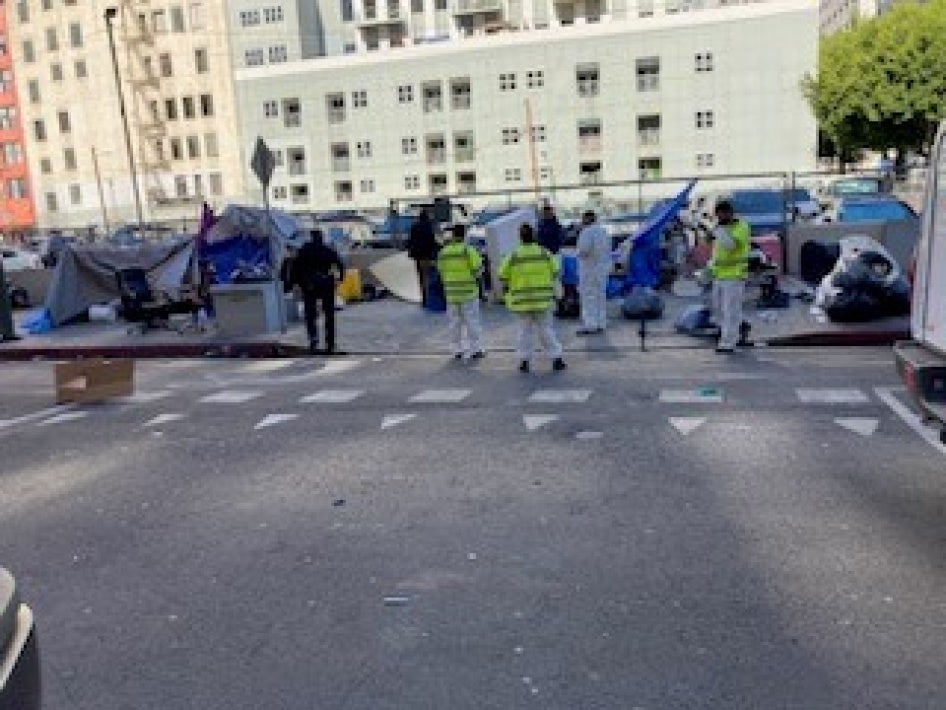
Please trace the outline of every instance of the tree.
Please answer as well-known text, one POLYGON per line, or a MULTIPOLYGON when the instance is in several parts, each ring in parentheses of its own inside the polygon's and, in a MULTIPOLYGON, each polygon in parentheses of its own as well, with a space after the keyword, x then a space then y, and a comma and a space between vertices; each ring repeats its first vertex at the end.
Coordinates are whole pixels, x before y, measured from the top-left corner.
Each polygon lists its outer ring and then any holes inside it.
POLYGON ((938 122, 946 116, 946 0, 932 0, 928 3, 904 2, 878 18, 857 23, 853 28, 822 39, 818 76, 806 75, 801 86, 822 131, 836 146, 843 162, 860 149, 884 150, 893 147, 901 157, 907 150, 922 151, 932 140, 938 122))

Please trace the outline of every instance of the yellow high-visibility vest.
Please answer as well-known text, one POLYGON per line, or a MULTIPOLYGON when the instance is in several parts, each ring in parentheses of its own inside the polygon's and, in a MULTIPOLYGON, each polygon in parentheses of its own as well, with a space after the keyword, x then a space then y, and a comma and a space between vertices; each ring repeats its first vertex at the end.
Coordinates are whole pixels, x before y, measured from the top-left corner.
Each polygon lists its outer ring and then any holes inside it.
POLYGON ((724 226, 734 242, 734 246, 730 249, 726 249, 718 240, 714 241, 712 258, 714 279, 723 280, 742 280, 748 278, 748 267, 751 231, 748 223, 741 220, 737 220, 731 224, 724 226))
POLYGON ((507 284, 506 305, 512 312, 542 312, 548 310, 554 302, 554 288, 560 269, 558 261, 550 252, 537 244, 522 244, 505 259, 500 268, 500 278, 507 284))
POLYGON ((477 278, 482 268, 482 259, 479 253, 472 247, 461 242, 449 244, 442 248, 438 256, 437 265, 443 285, 447 304, 459 304, 468 302, 479 297, 477 278))

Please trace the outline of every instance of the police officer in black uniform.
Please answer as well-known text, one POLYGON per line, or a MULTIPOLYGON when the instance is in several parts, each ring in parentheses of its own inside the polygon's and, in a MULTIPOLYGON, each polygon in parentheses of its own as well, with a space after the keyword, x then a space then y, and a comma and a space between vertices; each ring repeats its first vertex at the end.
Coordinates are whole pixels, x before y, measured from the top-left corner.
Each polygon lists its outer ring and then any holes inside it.
POLYGON ((315 353, 318 349, 318 310, 320 305, 325 321, 326 353, 333 353, 335 349, 335 300, 336 278, 333 269, 337 272, 337 277, 342 278, 345 272, 344 265, 337 251, 324 243, 323 235, 320 229, 312 229, 310 233, 310 240, 300 248, 292 263, 291 270, 291 279, 303 292, 306 326, 310 344, 310 352, 315 353))

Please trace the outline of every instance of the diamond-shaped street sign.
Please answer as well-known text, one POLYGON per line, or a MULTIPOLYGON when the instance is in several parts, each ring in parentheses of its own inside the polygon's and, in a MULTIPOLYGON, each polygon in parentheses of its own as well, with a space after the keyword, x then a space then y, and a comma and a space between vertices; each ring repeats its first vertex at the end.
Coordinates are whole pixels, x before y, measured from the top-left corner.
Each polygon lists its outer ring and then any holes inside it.
POLYGON ((275 155, 269 148, 262 137, 258 137, 255 146, 250 165, 254 173, 259 180, 265 190, 269 185, 275 166, 275 155))

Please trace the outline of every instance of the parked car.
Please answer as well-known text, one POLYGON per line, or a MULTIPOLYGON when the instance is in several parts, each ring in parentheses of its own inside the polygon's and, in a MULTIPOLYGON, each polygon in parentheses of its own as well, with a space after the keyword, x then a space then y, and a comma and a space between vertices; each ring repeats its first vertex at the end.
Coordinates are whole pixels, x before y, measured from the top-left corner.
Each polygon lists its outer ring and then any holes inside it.
POLYGON ((0 567, 0 708, 14 710, 38 710, 41 705, 40 661, 32 611, 27 605, 21 602, 13 575, 0 567))
POLYGON ((919 219, 917 215, 909 205, 896 198, 888 196, 863 196, 859 197, 846 197, 839 200, 835 207, 827 212, 825 216, 825 221, 833 221, 845 223, 873 222, 877 221, 890 222, 914 222, 919 219))
POLYGON ((773 233, 782 233, 789 219, 790 211, 788 197, 781 189, 768 189, 761 188, 732 191, 726 198, 732 203, 736 215, 748 223, 750 227, 752 236, 773 233))
POLYGON ((866 195, 877 195, 890 193, 892 186, 890 180, 883 176, 855 176, 840 178, 831 183, 824 192, 829 199, 835 199, 847 196, 866 195))
POLYGON ((816 217, 821 214, 822 210, 820 202, 814 198, 808 189, 804 188, 796 188, 788 192, 788 208, 791 213, 797 217, 803 219, 811 219, 816 217))
POLYGON ((31 269, 39 269, 43 268, 42 260, 39 254, 22 249, 4 245, 0 245, 0 255, 2 258, 4 271, 8 273, 16 271, 31 269))

